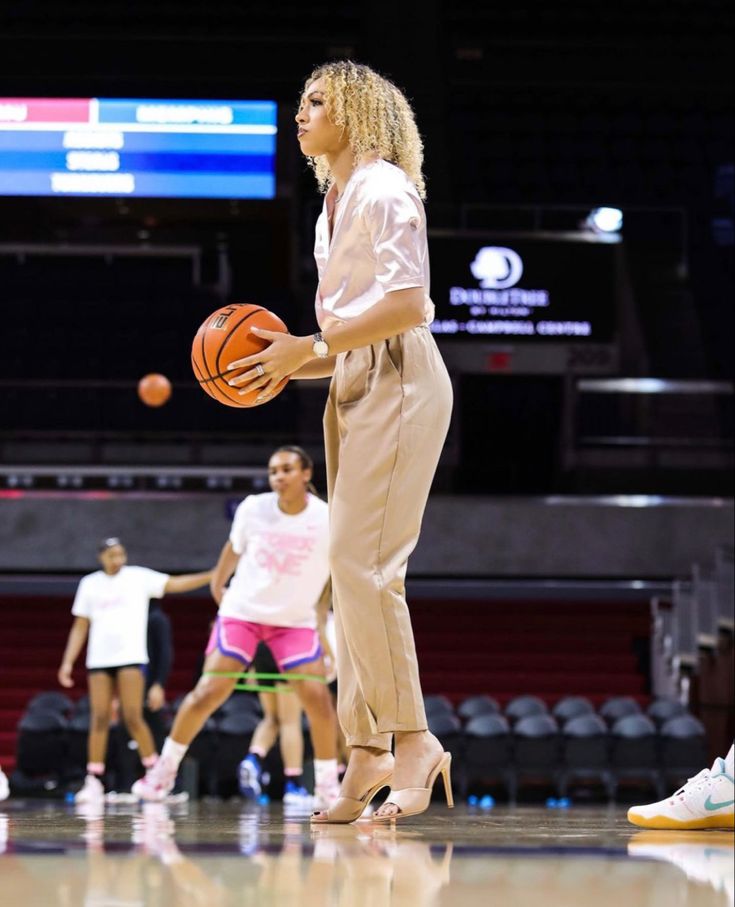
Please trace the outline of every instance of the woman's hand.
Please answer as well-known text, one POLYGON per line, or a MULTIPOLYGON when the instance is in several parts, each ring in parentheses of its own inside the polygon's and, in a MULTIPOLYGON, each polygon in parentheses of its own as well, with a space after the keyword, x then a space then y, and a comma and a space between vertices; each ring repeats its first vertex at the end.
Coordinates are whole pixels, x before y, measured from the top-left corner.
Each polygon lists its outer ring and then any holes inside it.
POLYGON ((238 388, 241 395, 258 390, 257 403, 268 399, 283 380, 290 377, 313 357, 313 341, 311 337, 299 337, 284 333, 253 327, 250 332, 263 339, 270 341, 270 345, 260 352, 228 364, 225 371, 243 368, 247 371, 227 381, 229 385, 238 388))
POLYGON ((165 691, 159 683, 153 683, 148 691, 147 698, 147 705, 150 711, 156 712, 160 710, 165 703, 165 691))
POLYGON ((70 688, 74 686, 74 682, 72 676, 72 672, 73 666, 63 662, 58 671, 57 677, 60 685, 66 688, 70 688))

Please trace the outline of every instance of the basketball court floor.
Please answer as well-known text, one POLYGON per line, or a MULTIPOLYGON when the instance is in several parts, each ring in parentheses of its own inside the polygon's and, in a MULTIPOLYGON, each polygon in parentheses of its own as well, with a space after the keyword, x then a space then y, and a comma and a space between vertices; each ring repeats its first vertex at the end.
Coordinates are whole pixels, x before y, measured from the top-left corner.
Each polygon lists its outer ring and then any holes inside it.
POLYGON ((660 832, 636 830, 626 822, 624 809, 582 807, 565 810, 525 807, 482 810, 461 805, 451 812, 437 804, 425 815, 391 827, 366 820, 347 826, 311 826, 305 814, 288 814, 279 803, 266 806, 204 801, 169 807, 157 804, 84 809, 56 802, 10 800, 0 806, 0 900, 9 907, 150 907, 236 907, 333 907, 414 907, 494 905, 560 907, 725 907, 733 906, 734 840, 732 832, 660 832))

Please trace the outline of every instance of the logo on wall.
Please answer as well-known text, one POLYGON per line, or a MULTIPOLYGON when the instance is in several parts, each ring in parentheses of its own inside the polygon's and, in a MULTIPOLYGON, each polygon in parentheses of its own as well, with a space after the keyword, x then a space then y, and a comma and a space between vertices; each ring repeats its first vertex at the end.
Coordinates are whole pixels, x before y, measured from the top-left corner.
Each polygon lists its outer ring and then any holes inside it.
POLYGON ((514 250, 504 247, 483 247, 478 252, 470 267, 472 274, 479 282, 482 289, 504 289, 514 286, 520 279, 523 273, 523 263, 521 258, 514 250))

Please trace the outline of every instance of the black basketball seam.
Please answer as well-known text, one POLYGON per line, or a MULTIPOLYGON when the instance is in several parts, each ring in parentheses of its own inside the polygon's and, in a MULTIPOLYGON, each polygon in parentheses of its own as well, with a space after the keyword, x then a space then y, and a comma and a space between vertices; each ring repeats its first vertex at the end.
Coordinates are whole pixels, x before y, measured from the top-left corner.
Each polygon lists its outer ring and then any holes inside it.
POLYGON ((216 369, 219 373, 220 365, 220 361, 223 351, 232 335, 236 332, 241 325, 259 311, 264 311, 263 307, 256 307, 237 323, 232 328, 227 334, 220 345, 215 364, 216 369))
MULTIPOLYGON (((202 332, 201 347, 201 354, 203 365, 206 368, 207 378, 198 379, 204 390, 210 394, 210 396, 214 396, 211 392, 213 388, 219 396, 219 402, 224 402, 228 405, 235 406, 239 406, 238 402, 231 399, 228 394, 217 385, 217 379, 223 379, 224 375, 218 371, 213 376, 209 368, 205 346, 205 338, 208 328, 208 323, 213 316, 211 316, 207 319, 206 326, 202 332), (211 383, 210 388, 203 386, 211 383)), ((215 368, 219 371, 219 363, 222 352, 229 339, 239 326, 258 311, 266 311, 263 307, 257 306, 230 329, 219 348, 215 364, 215 368)), ((244 305, 244 303, 234 304, 237 305, 244 305)))
POLYGON ((210 378, 206 378, 200 377, 203 373, 192 354, 191 360, 193 369, 198 382, 208 395, 219 402, 221 402, 218 398, 214 396, 210 389, 204 386, 212 379, 210 378))
MULTIPOLYGON (((203 389, 219 402, 225 402, 230 405, 232 402, 226 393, 214 383, 209 388, 203 387, 203 389), (216 391, 218 396, 211 393, 212 388, 216 391)), ((209 378, 208 380, 212 380, 212 376, 208 363, 205 346, 205 339, 208 328, 208 324, 212 316, 210 315, 202 332, 201 347, 202 359, 203 365, 209 378)))

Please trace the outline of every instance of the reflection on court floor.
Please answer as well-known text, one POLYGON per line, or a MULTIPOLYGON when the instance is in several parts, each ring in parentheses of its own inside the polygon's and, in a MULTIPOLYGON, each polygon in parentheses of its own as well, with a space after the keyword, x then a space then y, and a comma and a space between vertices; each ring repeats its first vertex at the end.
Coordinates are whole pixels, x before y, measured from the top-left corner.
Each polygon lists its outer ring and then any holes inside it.
POLYGON ((280 805, 257 809, 240 803, 200 803, 171 807, 155 804, 87 810, 53 803, 9 801, 0 815, 0 875, 3 903, 22 906, 119 907, 206 905, 210 907, 304 905, 308 907, 432 907, 442 905, 543 905, 547 907, 711 907, 733 907, 733 834, 728 832, 639 832, 626 823, 623 810, 581 808, 562 813, 533 808, 497 809, 490 812, 458 807, 453 814, 436 807, 414 824, 380 826, 365 820, 352 825, 310 827, 306 816, 285 814, 280 805))

